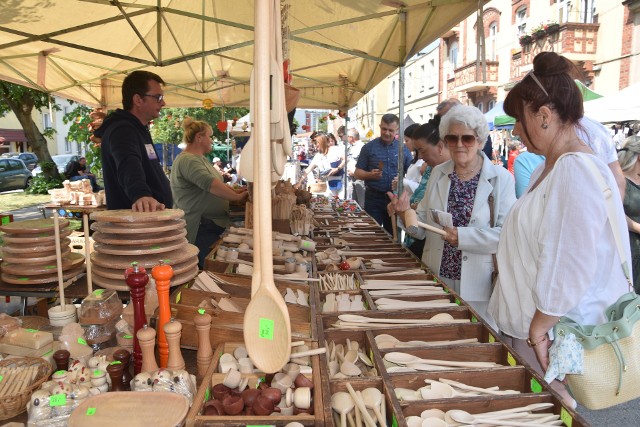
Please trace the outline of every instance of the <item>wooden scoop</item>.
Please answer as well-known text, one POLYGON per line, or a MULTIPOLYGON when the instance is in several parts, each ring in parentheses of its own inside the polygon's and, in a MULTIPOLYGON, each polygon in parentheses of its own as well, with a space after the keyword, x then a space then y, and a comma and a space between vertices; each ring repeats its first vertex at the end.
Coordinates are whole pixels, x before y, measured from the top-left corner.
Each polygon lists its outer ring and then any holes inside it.
POLYGON ((446 232, 439 228, 420 222, 418 219, 416 211, 412 209, 410 209, 404 212, 404 218, 406 229, 410 234, 414 234, 416 228, 420 227, 432 232, 439 234, 446 237, 446 232))
POLYGON ((259 286, 246 309, 244 320, 244 341, 248 354, 256 367, 266 373, 276 372, 289 362, 290 355, 291 327, 288 310, 282 296, 275 286, 273 275, 273 255, 271 227, 272 220, 271 209, 271 158, 264 154, 270 152, 269 147, 269 88, 269 41, 274 35, 269 33, 271 11, 268 2, 257 2, 255 9, 256 37, 254 55, 256 86, 256 124, 255 129, 257 148, 254 152, 254 171, 256 176, 255 189, 254 224, 258 224, 258 234, 254 233, 254 248, 257 235, 259 242, 259 261, 255 258, 260 268, 260 281, 259 286))

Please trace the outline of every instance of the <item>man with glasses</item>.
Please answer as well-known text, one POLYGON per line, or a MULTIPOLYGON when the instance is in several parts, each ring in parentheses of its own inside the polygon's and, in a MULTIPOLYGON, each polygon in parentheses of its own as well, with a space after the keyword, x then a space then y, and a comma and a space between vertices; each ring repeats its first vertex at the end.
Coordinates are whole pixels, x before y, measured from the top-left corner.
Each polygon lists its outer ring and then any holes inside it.
MULTIPOLYGON (((398 164, 399 142, 396 138, 399 128, 399 118, 393 114, 386 114, 382 116, 380 126, 381 136, 364 145, 357 160, 354 178, 365 181, 365 198, 364 209, 370 215, 391 235, 392 231, 391 219, 386 208, 389 201, 387 192, 392 191, 392 182, 398 173, 398 164)), ((404 157, 404 172, 408 169, 412 160, 412 155, 403 143, 404 157)))
POLYGON ((124 79, 122 89, 123 109, 118 109, 107 117, 101 127, 95 132, 96 136, 102 139, 102 159, 107 209, 130 209, 141 212, 151 212, 164 209, 173 205, 172 195, 169 182, 159 162, 148 127, 149 122, 158 117, 161 109, 165 105, 163 89, 164 82, 160 76, 146 71, 134 71, 124 79))

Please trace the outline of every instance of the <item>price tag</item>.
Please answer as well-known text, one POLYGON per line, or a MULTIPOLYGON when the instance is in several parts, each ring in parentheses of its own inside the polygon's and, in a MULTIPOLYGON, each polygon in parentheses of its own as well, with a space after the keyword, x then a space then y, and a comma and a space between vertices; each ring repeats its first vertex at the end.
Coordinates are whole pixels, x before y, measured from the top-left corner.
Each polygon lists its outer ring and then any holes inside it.
POLYGON ((67 405, 66 404, 66 394, 64 393, 60 393, 62 394, 58 394, 50 396, 49 401, 50 407, 61 406, 67 405))
POLYGON ((25 331, 31 333, 35 333, 39 331, 35 329, 34 329, 25 329, 25 331))
POLYGON ((86 412, 86 415, 91 416, 95 414, 96 412, 96 408, 94 407, 89 407, 86 412))
POLYGON ((176 294, 176 301, 174 302, 178 303, 180 302, 181 296, 181 292, 178 292, 177 296, 176 294))
POLYGON ((398 427, 398 423, 395 415, 394 413, 392 416, 392 427, 398 427))
POLYGON ((516 360, 510 352, 508 352, 507 355, 507 361, 510 366, 516 366, 517 364, 516 360))
POLYGON ((471 323, 478 323, 478 319, 474 316, 472 314, 471 319, 471 323))
POLYGON ((56 375, 60 376, 67 373, 67 371, 63 370, 57 370, 59 371, 55 371, 54 374, 58 374, 56 375))
POLYGON ((373 351, 371 348, 370 351, 369 356, 371 361, 373 362, 374 358, 373 351))
POLYGON ((119 361, 118 361, 114 361, 109 364, 111 365, 118 365, 123 363, 119 361))
POLYGON ((159 245, 152 245, 154 246, 150 246, 149 249, 154 250, 161 249, 161 246, 159 245))
POLYGON ((560 420, 568 427, 572 427, 572 423, 573 419, 572 417, 567 410, 563 407, 562 406, 560 416, 560 420))
POLYGON ((86 340, 82 338, 78 338, 77 342, 82 345, 87 345, 87 344, 86 340))
POLYGON ((49 351, 42 356, 48 356, 52 354, 53 352, 53 350, 51 350, 49 351))
POLYGON ((23 281, 27 281, 30 279, 26 277, 21 277, 19 278, 18 279, 18 280, 23 281))
POLYGON ((210 398, 210 390, 208 387, 205 392, 205 402, 209 400, 210 398))
POLYGON ((126 334, 128 335, 123 335, 123 338, 126 339, 132 339, 133 337, 134 336, 130 335, 126 334))
POLYGON ((542 392, 542 387, 540 383, 534 378, 531 378, 530 383, 530 388, 533 393, 538 393, 542 392))
POLYGON ((201 308, 202 309, 198 309, 198 313, 202 315, 205 314, 206 310, 205 312, 205 309, 201 308))
POLYGON ((105 290, 103 289, 98 289, 93 292, 94 295, 99 297, 103 294, 105 290))
POLYGON ((495 343, 496 341, 495 337, 491 334, 489 334, 488 339, 489 343, 495 343))
POLYGON ((259 337, 264 339, 273 340, 274 334, 274 320, 265 318, 259 318, 259 337))
POLYGON ((444 287, 446 288, 443 288, 444 292, 448 294, 450 293, 448 289, 449 288, 444 287))
POLYGON ((455 301, 456 304, 460 306, 461 304, 461 303, 460 299, 456 298, 455 301))
POLYGON ((275 427, 275 425, 246 425, 246 427, 275 427))
POLYGON ((3 378, 2 374, 1 376, 0 374, 0 382, 2 382, 3 378))
POLYGON ((49 266, 45 266, 45 269, 55 269, 56 267, 57 266, 50 265, 49 266))
POLYGON ((2 225, 9 224, 10 222, 10 217, 8 216, 3 216, 1 220, 2 225))
POLYGON ((260 384, 265 382, 265 377, 263 376, 259 377, 258 378, 256 384, 256 389, 258 389, 260 385, 260 384))
POLYGON ((94 376, 98 377, 103 375, 103 372, 101 370, 97 370, 97 369, 93 371, 93 376, 94 376))

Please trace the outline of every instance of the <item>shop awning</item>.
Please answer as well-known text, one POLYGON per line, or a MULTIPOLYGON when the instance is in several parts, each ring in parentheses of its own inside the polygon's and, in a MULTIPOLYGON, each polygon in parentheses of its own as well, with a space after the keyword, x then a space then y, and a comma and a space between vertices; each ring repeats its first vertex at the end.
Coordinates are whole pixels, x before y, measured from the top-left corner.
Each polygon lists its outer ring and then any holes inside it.
MULTIPOLYGON (((204 99, 211 99, 215 105, 247 106, 249 98, 249 80, 253 62, 254 28, 254 0, 248 0, 47 0, 45 8, 41 0, 16 0, 0 3, 0 79, 25 85, 93 106, 119 107, 121 103, 121 83, 127 72, 140 69, 156 72, 166 81, 167 106, 199 107, 204 99)), ((310 108, 347 109, 397 67, 470 14, 479 6, 477 0, 287 0, 283 20, 285 31, 285 58, 288 49, 294 86, 301 89, 302 96, 298 106, 310 108)))
POLYGON ((11 142, 27 142, 27 138, 23 130, 13 129, 0 129, 0 143, 11 142))

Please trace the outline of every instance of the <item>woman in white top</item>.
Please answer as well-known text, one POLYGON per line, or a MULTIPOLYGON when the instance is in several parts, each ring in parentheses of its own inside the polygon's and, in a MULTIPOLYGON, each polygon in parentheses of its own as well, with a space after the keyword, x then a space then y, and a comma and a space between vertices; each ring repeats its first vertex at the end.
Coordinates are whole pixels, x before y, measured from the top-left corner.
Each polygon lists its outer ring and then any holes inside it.
MULTIPOLYGON (((509 93, 504 104, 505 113, 517 118, 513 133, 520 136, 529 151, 545 156, 546 160, 533 172, 528 189, 515 204, 504 222, 497 253, 499 279, 490 301, 489 310, 501 331, 511 339, 515 350, 540 372, 548 367, 550 340, 549 333, 562 316, 567 316, 581 324, 600 324, 605 322, 604 310, 628 290, 607 212, 605 198, 588 162, 595 164, 612 191, 615 200, 619 200, 619 192, 612 172, 576 134, 575 128, 583 114, 582 96, 570 73, 575 67, 569 60, 552 52, 542 52, 533 59, 534 68, 509 93)), ((551 386, 562 394, 567 404, 576 405, 562 385, 555 380, 551 386)), ((618 204, 615 214, 620 224, 626 223, 622 204, 618 204)), ((620 237, 629 260, 629 240, 626 234, 620 237)))
POLYGON ((318 168, 318 175, 320 179, 327 182, 327 196, 339 196, 342 189, 342 184, 344 173, 345 160, 344 151, 341 147, 335 145, 331 146, 329 138, 323 134, 318 134, 315 138, 315 142, 318 150, 308 167, 304 171, 300 181, 303 182, 311 172, 318 168))
POLYGON ((415 191, 419 184, 422 176, 427 166, 424 161, 417 154, 415 142, 412 134, 418 129, 419 125, 414 123, 405 128, 404 133, 404 142, 406 147, 413 154, 413 159, 410 167, 407 169, 403 184, 409 191, 409 196, 415 191))

